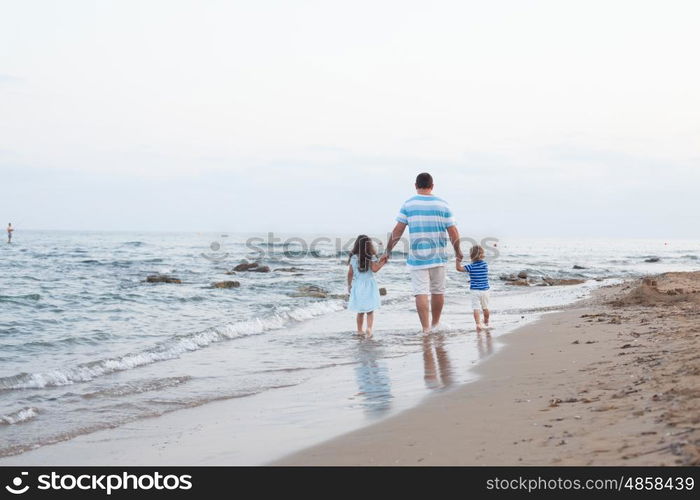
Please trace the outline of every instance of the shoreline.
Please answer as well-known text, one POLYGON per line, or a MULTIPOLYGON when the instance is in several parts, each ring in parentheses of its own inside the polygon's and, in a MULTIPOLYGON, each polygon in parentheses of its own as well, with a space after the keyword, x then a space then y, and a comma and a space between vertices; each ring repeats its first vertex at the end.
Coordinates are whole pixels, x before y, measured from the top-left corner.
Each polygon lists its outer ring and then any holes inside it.
POLYGON ((700 272, 672 273, 602 289, 591 298, 580 301, 565 311, 549 314, 502 337, 505 344, 498 355, 486 360, 475 369, 480 378, 453 391, 431 397, 418 406, 383 421, 277 460, 274 465, 700 465, 700 364, 695 353, 700 345, 700 272))
MULTIPOLYGON (((680 419, 670 410, 674 405, 687 409, 688 416, 698 415, 698 407, 691 397, 700 391, 700 370, 690 348, 697 348, 698 316, 696 302, 700 295, 676 292, 679 279, 685 288, 700 293, 700 273, 674 273, 670 283, 642 287, 631 281, 598 289, 593 296, 575 302, 505 334, 492 338, 499 351, 468 370, 479 378, 425 397, 416 405, 336 437, 320 435, 307 414, 279 419, 251 436, 238 426, 241 416, 254 416, 280 398, 294 397, 291 393, 269 394, 257 400, 243 398, 234 407, 228 399, 97 432, 0 459, 0 465, 100 464, 187 465, 271 464, 284 465, 665 465, 698 463, 698 417, 680 419), (685 354, 678 359, 665 358, 671 371, 686 367, 682 390, 675 392, 660 380, 652 389, 643 385, 654 378, 619 370, 629 354, 640 354, 668 330, 677 331, 676 321, 684 324, 691 331, 665 352, 685 354), (242 458, 236 447, 264 447, 293 435, 297 451, 290 454, 266 452, 242 458), (651 318, 660 314, 675 323, 658 329, 651 318), (616 307, 609 302, 625 293, 631 295, 616 307), (660 301, 670 306, 669 310, 649 306, 660 301), (640 339, 649 345, 633 345, 640 339)), ((459 345, 465 348, 477 341, 476 333, 469 333, 459 345)), ((639 369, 648 371, 659 359, 640 360, 639 369)))

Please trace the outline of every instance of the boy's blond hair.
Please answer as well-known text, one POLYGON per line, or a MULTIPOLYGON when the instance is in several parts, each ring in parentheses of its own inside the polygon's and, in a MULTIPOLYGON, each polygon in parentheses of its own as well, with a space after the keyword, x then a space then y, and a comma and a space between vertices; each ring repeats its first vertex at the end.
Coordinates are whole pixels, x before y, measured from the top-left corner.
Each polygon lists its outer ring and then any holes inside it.
POLYGON ((479 245, 475 245, 471 247, 470 251, 470 255, 471 261, 475 261, 480 260, 484 258, 485 252, 484 248, 479 245))

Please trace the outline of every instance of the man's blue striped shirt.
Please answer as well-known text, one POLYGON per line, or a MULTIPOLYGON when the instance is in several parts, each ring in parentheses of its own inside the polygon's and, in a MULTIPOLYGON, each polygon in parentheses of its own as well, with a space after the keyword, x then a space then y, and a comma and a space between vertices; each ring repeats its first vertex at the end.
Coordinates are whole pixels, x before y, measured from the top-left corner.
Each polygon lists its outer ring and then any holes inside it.
POLYGON ((409 256, 407 263, 410 268, 417 269, 440 266, 447 262, 447 256, 445 250, 448 240, 447 229, 455 224, 452 213, 447 203, 440 198, 432 195, 416 195, 406 201, 401 208, 396 220, 408 225, 410 244, 409 256))

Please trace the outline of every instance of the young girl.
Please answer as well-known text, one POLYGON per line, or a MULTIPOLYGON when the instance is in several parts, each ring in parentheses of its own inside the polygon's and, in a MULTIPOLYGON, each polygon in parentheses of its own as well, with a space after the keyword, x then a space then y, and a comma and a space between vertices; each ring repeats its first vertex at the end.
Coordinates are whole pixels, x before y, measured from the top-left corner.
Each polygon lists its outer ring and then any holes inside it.
POLYGON ((379 271, 387 261, 386 255, 378 260, 376 256, 376 251, 369 237, 365 235, 359 235, 356 240, 349 261, 349 268, 347 277, 349 298, 348 309, 357 312, 357 333, 372 336, 373 320, 373 313, 380 305, 380 293, 373 273, 379 271), (367 314, 367 330, 363 332, 364 315, 367 314))
POLYGON ((471 264, 463 264, 458 260, 456 265, 457 271, 469 273, 470 278, 470 290, 473 313, 477 332, 489 328, 490 311, 489 310, 489 292, 488 265, 484 260, 484 248, 478 245, 474 245, 470 251, 471 264), (484 324, 481 323, 480 310, 483 310, 484 320, 484 324))

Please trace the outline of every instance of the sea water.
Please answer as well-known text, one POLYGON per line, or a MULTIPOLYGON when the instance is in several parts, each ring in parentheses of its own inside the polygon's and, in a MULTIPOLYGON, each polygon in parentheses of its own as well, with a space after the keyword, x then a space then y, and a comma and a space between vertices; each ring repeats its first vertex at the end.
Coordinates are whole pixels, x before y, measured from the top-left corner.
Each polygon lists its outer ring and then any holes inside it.
MULTIPOLYGON (((500 335, 587 295, 592 289, 630 277, 669 271, 698 270, 700 243, 691 241, 629 240, 488 239, 484 241, 491 270, 493 329, 491 337, 474 333, 465 274, 455 272, 453 260, 448 264, 446 305, 441 331, 424 338, 419 330, 403 254, 400 250, 377 276, 380 286, 387 288, 371 340, 355 336, 354 314, 345 310, 348 237, 315 235, 251 235, 233 234, 16 231, 12 244, 0 244, 0 456, 11 455, 81 435, 221 400, 240 401, 241 415, 256 407, 255 417, 239 424, 248 432, 293 424, 299 431, 296 439, 280 440, 276 455, 324 439, 410 407, 434 391, 442 391, 473 379, 472 366, 498 350, 500 335), (582 285, 513 287, 497 277, 524 271, 537 282, 542 276, 586 279, 582 285), (236 264, 258 260, 272 271, 228 273, 236 264), (181 284, 146 283, 147 275, 165 274, 181 279, 181 284), (328 293, 326 298, 304 296, 303 287, 318 286, 328 293), (227 289, 211 288, 212 282, 238 280, 240 287, 227 289)), ((237 456, 241 463, 274 458, 256 455, 243 441, 237 456)))

